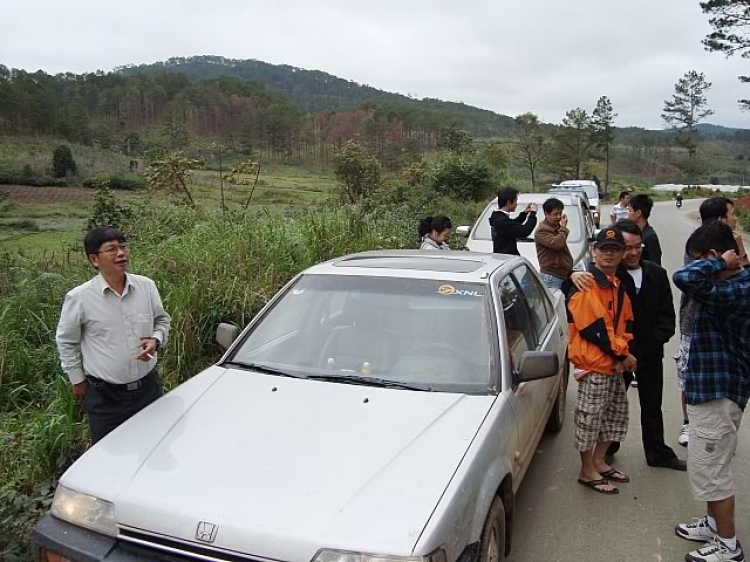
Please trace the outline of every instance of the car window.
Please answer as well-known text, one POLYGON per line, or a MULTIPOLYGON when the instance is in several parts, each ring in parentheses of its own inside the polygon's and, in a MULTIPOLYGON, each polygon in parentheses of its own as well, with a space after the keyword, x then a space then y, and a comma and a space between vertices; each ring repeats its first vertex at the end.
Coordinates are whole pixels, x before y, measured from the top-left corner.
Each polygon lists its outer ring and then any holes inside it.
POLYGON ((524 298, 511 276, 506 276, 500 281, 499 289, 503 312, 505 328, 506 341, 510 356, 512 369, 517 369, 520 365, 524 352, 534 350, 536 346, 535 334, 529 318, 530 314, 524 298))
MULTIPOLYGON (((568 243, 571 244, 579 243, 582 239, 582 233, 584 230, 582 223, 582 215, 576 205, 564 205, 564 211, 568 219, 568 228, 570 232, 568 238, 568 243)), ((490 223, 489 219, 493 212, 498 209, 496 204, 487 207, 478 220, 474 228, 473 238, 481 240, 492 240, 490 223)), ((519 202, 516 212, 511 214, 512 218, 517 217, 519 213, 523 211, 528 201, 524 202, 520 197, 519 202)), ((544 219, 544 215, 541 203, 538 203, 537 220, 537 225, 544 219)), ((533 240, 535 230, 529 236, 533 240)))
POLYGON ((531 323, 538 341, 542 341, 543 335, 552 319, 552 308, 548 298, 535 276, 525 264, 514 269, 513 273, 518 281, 529 308, 531 323))
POLYGON ((437 391, 487 392, 491 384, 491 308, 487 303, 487 286, 482 284, 436 280, 305 274, 263 316, 234 352, 231 361, 262 364, 305 376, 333 374, 351 376, 366 375, 409 384, 423 385, 437 391))

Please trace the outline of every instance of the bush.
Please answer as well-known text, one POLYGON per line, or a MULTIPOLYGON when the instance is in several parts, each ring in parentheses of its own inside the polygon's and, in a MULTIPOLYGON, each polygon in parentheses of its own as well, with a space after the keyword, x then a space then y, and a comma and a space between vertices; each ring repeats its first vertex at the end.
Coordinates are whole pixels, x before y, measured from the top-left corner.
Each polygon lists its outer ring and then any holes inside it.
POLYGON ((5 172, 0 172, 0 185, 23 185, 37 187, 67 187, 68 183, 67 179, 60 178, 40 177, 25 177, 21 175, 12 174, 5 172))
POLYGON ((90 178, 83 181, 82 186, 90 188, 95 188, 103 183, 107 183, 110 189, 121 190, 128 190, 132 191, 147 188, 147 184, 144 179, 137 177, 128 177, 118 174, 107 176, 98 176, 94 178, 90 178))
POLYGON ((77 170, 77 166, 69 147, 66 145, 59 145, 54 149, 53 156, 53 170, 55 177, 60 178, 75 175, 77 170))
POLYGON ((336 178, 341 186, 340 195, 343 202, 353 204, 358 202, 368 197, 381 186, 381 170, 380 165, 376 159, 367 155, 362 147, 352 141, 348 141, 341 150, 334 155, 334 169, 336 178))
POLYGON ((432 185, 434 190, 444 195, 448 195, 464 201, 476 201, 489 197, 493 187, 492 176, 493 172, 487 160, 479 154, 472 152, 459 153, 453 152, 447 152, 442 154, 434 164, 432 170, 432 185))
POLYGON ((99 226, 110 226, 122 230, 123 224, 130 220, 131 216, 131 210, 128 205, 119 203, 110 189, 107 182, 96 185, 96 191, 94 197, 94 208, 93 213, 88 222, 87 227, 89 230, 99 226))

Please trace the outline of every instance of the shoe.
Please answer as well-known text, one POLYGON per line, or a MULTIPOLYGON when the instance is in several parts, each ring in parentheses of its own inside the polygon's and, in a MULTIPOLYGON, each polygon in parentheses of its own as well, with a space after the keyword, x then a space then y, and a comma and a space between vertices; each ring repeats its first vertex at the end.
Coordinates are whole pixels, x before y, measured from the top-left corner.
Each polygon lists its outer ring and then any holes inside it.
POLYGON ((687 471, 687 461, 675 457, 663 461, 655 462, 647 462, 648 465, 652 467, 667 468, 679 471, 687 471))
POLYGON ((731 551, 718 537, 709 543, 687 554, 685 558, 685 562, 745 562, 744 554, 741 545, 737 541, 737 550, 731 551))
POLYGON ((712 529, 708 522, 707 515, 699 519, 694 519, 692 523, 684 524, 679 524, 675 526, 675 534, 679 537, 688 540, 702 542, 708 542, 713 540, 716 536, 716 531, 712 529))
POLYGON ((689 424, 683 424, 681 427, 677 442, 680 445, 686 447, 688 446, 689 438, 689 424))

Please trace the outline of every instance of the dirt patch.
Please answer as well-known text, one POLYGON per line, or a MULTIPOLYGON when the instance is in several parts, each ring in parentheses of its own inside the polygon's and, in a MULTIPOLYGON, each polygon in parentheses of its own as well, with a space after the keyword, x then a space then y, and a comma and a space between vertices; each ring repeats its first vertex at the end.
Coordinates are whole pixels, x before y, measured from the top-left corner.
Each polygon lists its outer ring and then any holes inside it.
POLYGON ((740 209, 744 211, 750 211, 750 195, 745 195, 735 200, 735 205, 740 209))
POLYGON ((84 201, 89 201, 93 199, 95 189, 90 188, 68 187, 41 187, 6 185, 0 185, 0 192, 6 193, 9 197, 9 201, 17 204, 26 205, 53 205, 61 203, 84 201))

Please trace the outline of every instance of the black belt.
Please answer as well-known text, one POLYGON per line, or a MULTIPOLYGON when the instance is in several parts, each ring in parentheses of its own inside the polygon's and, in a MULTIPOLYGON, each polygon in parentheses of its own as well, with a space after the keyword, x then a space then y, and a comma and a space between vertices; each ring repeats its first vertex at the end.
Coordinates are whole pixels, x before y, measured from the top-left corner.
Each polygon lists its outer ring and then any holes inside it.
POLYGON ((86 377, 93 386, 98 387, 103 386, 120 391, 134 391, 138 390, 156 373, 156 369, 154 367, 147 375, 136 381, 124 384, 115 384, 87 374, 86 377))

